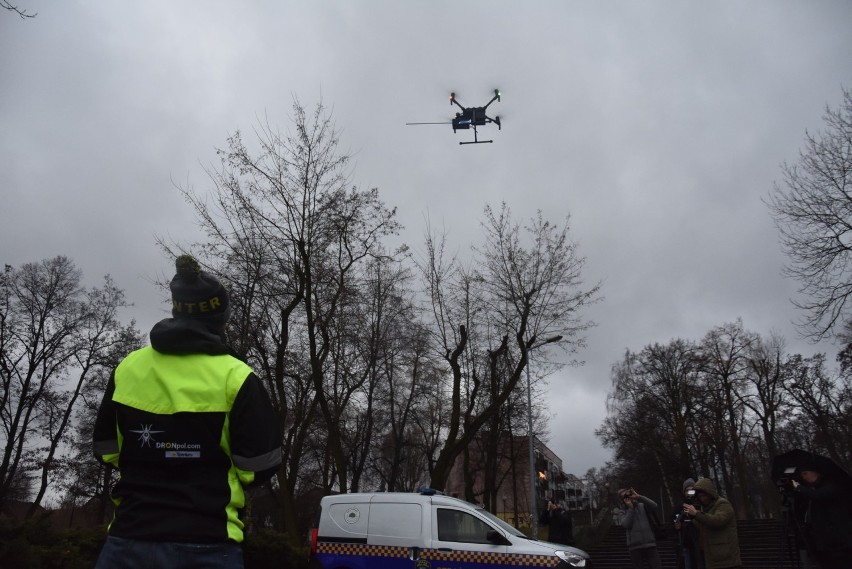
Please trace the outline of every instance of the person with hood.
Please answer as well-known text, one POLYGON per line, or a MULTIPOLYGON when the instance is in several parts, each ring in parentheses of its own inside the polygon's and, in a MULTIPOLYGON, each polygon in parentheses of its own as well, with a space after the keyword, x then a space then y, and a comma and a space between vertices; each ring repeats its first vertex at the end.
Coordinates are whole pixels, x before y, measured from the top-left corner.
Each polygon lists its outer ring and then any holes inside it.
POLYGON ((574 545, 573 530, 573 523, 570 513, 559 503, 551 499, 546 508, 542 513, 539 520, 541 524, 549 526, 549 534, 548 541, 554 543, 568 545, 574 545))
MULTIPOLYGON (((692 519, 687 516, 685 512, 680 512, 675 518, 674 524, 677 531, 678 539, 678 547, 683 569, 701 569, 703 566, 699 544, 698 530, 692 519)), ((684 505, 696 503, 695 492, 695 479, 689 478, 683 482, 684 505)))
POLYGON ((151 345, 129 353, 111 373, 93 430, 93 451, 98 460, 119 470, 120 477, 111 492, 116 511, 95 568, 116 569, 207 567, 242 569, 243 525, 239 512, 245 505, 245 487, 268 481, 281 463, 279 419, 261 382, 248 365, 234 356, 225 343, 225 326, 231 313, 228 292, 214 276, 202 270, 195 258, 184 254, 176 259, 176 274, 170 283, 173 317, 156 323, 150 333, 151 345))
POLYGON ((626 529, 626 541, 632 565, 636 569, 641 569, 646 565, 651 569, 661 569, 661 561, 658 550, 651 517, 655 514, 658 508, 657 504, 648 497, 640 495, 632 488, 619 490, 618 495, 621 503, 620 516, 620 525, 626 529))
POLYGON ((850 490, 837 481, 824 475, 816 464, 803 464, 798 467, 800 482, 792 480, 793 489, 808 501, 807 509, 805 513, 805 527, 809 530, 809 535, 815 556, 821 569, 833 569, 848 568, 852 562, 852 516, 850 516, 850 490))
POLYGON ((700 548, 703 552, 704 560, 706 569, 729 569, 742 567, 734 509, 728 500, 720 496, 713 482, 707 478, 699 478, 694 487, 699 507, 693 504, 685 504, 683 510, 693 521, 698 527, 700 548))

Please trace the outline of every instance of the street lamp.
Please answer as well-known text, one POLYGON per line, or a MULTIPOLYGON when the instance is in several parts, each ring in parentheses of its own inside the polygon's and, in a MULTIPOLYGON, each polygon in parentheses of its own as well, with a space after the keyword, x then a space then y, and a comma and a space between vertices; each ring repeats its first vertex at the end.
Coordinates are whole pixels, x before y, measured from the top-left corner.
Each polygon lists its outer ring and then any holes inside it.
POLYGON ((526 365, 528 412, 528 441, 529 463, 530 493, 531 530, 533 539, 538 539, 538 529, 536 495, 536 473, 534 459, 533 426, 530 370, 530 360, 529 355, 533 349, 540 347, 546 344, 560 341, 563 336, 559 335, 544 340, 541 342, 530 347, 527 351, 528 355, 526 365))

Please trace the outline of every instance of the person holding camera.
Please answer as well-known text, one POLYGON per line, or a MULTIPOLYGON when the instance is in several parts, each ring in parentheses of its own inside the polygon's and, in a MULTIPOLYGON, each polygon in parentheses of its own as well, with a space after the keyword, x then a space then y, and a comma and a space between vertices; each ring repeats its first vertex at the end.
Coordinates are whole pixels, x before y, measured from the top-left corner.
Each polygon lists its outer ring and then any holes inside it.
MULTIPOLYGON (((678 550, 681 563, 678 564, 685 569, 702 569, 703 565, 699 543, 698 529, 691 519, 685 512, 681 511, 674 516, 674 523, 678 538, 678 550)), ((691 478, 687 478, 683 484, 684 506, 691 504, 696 504, 695 491, 695 480, 691 478)))
POLYGON ((698 526, 700 547, 703 552, 705 567, 709 569, 730 569, 742 567, 738 538, 735 512, 730 502, 719 494, 713 482, 707 478, 699 478, 694 487, 696 499, 700 507, 688 503, 684 505, 683 512, 698 526))
POLYGON ((823 474, 815 464, 805 464, 798 467, 800 482, 796 480, 790 481, 795 491, 809 501, 805 515, 805 527, 809 529, 811 541, 817 561, 822 569, 835 569, 848 568, 852 562, 852 515, 850 511, 852 503, 848 488, 823 474))
POLYGON ((661 561, 658 550, 651 517, 658 508, 657 504, 649 498, 638 494, 633 488, 619 490, 618 494, 621 504, 620 523, 626 530, 626 541, 632 565, 637 569, 641 569, 646 565, 651 569, 661 569, 661 561))
POLYGON ((549 526, 549 534, 548 541, 554 543, 566 545, 574 545, 573 530, 573 522, 570 513, 559 503, 554 500, 549 500, 547 507, 542 513, 539 520, 541 524, 549 526))

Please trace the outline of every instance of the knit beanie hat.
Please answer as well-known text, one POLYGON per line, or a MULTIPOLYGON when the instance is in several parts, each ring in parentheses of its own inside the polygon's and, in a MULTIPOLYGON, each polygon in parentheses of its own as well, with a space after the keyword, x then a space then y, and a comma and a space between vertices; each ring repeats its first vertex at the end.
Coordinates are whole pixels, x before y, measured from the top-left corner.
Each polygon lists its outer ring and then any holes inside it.
POLYGON ((201 319, 214 324, 226 324, 230 315, 229 297, 226 290, 220 282, 212 275, 202 270, 198 262, 190 255, 185 254, 178 257, 175 262, 176 274, 170 282, 170 286, 172 297, 172 314, 174 318, 194 318, 201 319))
POLYGON ((682 489, 684 492, 690 487, 694 487, 696 483, 696 481, 695 480, 691 478, 687 478, 683 483, 682 489))

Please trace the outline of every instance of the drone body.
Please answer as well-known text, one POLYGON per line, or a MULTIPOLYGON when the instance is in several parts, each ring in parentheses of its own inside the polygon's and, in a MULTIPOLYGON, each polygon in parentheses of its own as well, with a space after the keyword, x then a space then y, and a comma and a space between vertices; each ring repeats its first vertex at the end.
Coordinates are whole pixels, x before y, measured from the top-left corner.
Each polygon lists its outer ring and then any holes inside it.
POLYGON ((460 108, 462 112, 457 112, 455 116, 450 123, 405 123, 408 125, 431 124, 451 124, 453 129, 454 133, 458 130, 467 130, 472 128, 474 131, 474 141, 465 141, 459 142, 460 145, 469 144, 492 143, 492 140, 478 140, 478 134, 477 127, 485 125, 489 123, 494 123, 498 126, 498 130, 501 130, 501 122, 499 116, 492 118, 487 115, 487 109, 495 100, 499 102, 501 95, 500 89, 495 89, 493 98, 485 105, 481 107, 465 107, 456 100, 456 95, 453 91, 449 96, 451 106, 454 104, 460 108))

